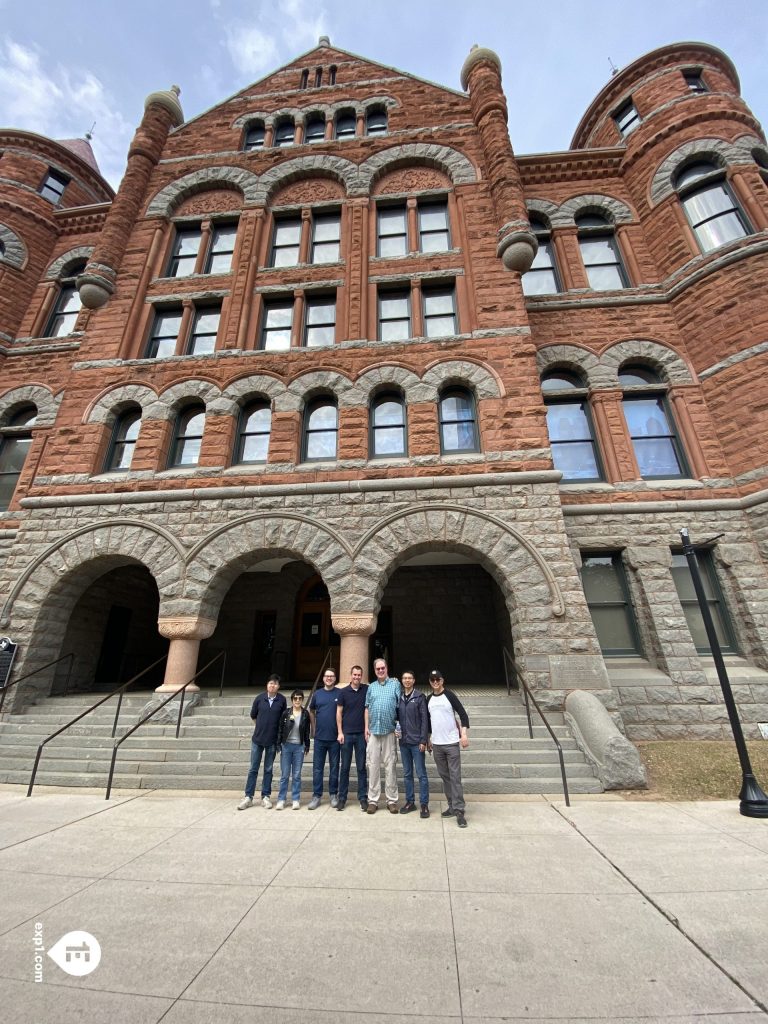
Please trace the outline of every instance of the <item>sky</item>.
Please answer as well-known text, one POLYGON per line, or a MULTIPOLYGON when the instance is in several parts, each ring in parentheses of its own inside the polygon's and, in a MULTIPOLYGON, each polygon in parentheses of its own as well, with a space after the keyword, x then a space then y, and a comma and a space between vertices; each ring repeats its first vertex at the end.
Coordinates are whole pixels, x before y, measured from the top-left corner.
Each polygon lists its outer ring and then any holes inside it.
POLYGON ((33 131, 55 138, 81 137, 95 123, 92 144, 103 174, 116 188, 124 170, 127 151, 148 94, 178 83, 185 117, 192 118, 315 46, 320 35, 328 35, 335 46, 458 90, 459 72, 472 43, 493 48, 501 58, 512 144, 518 154, 566 150, 582 115, 611 76, 611 65, 621 68, 656 47, 683 40, 703 41, 719 47, 733 60, 741 79, 742 95, 758 118, 768 125, 768 0, 471 0, 389 0, 378 4, 363 0, 78 0, 63 18, 54 0, 0 0, 0 125, 33 131))

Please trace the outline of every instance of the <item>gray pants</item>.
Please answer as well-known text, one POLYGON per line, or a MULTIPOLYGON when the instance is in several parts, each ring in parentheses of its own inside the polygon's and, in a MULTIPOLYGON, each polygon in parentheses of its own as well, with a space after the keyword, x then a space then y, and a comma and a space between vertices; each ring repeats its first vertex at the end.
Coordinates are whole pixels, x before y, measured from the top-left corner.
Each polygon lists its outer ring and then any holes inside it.
POLYGON ((433 745, 433 753, 436 767, 443 783, 444 792, 450 809, 464 813, 465 803, 461 777, 461 766, 460 747, 459 743, 447 745, 433 745))
POLYGON ((395 734, 393 732, 380 736, 371 734, 367 744, 366 759, 368 775, 368 799, 370 803, 377 803, 381 793, 381 769, 383 765, 385 778, 385 794, 387 803, 396 803, 398 799, 398 793, 396 771, 396 757, 395 734))

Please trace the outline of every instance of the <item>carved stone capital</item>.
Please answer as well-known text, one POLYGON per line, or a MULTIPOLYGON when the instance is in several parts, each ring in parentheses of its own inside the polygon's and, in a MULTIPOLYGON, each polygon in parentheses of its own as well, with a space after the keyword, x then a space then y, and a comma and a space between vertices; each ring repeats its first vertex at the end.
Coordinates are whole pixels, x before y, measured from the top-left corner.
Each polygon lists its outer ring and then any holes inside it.
POLYGON ((361 614, 340 614, 338 615, 332 615, 332 624, 335 631, 341 636, 358 635, 362 635, 367 636, 372 634, 376 627, 377 618, 373 615, 361 614))
POLYGON ((161 635, 169 639, 195 639, 199 640, 206 639, 212 635, 217 625, 217 620, 193 616, 186 616, 182 617, 158 618, 158 630, 161 635))

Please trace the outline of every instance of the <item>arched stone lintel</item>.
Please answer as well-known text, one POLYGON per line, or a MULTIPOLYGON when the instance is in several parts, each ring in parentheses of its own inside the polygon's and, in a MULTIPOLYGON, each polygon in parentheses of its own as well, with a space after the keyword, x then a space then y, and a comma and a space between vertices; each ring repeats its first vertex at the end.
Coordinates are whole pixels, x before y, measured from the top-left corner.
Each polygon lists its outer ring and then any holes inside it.
POLYGON ((734 142, 714 137, 707 137, 688 141, 679 146, 660 163, 651 180, 649 190, 651 206, 656 206, 675 191, 674 180, 679 170, 694 158, 713 161, 716 165, 725 168, 734 165, 753 162, 752 150, 755 146, 764 148, 764 143, 758 137, 744 135, 734 142))
POLYGON ((115 415, 119 415, 128 405, 138 405, 142 411, 142 416, 152 403, 157 401, 157 396, 153 389, 146 385, 137 383, 129 383, 122 386, 107 390, 92 403, 86 410, 82 418, 82 423, 108 423, 115 415))
POLYGON ((440 388, 449 383, 466 384, 474 389, 477 399, 496 398, 504 397, 505 390, 502 382, 491 369, 484 365, 468 360, 447 360, 433 364, 423 375, 422 384, 434 390, 435 399, 440 388))
POLYGON ((146 217, 170 217, 175 209, 186 199, 195 194, 218 188, 230 188, 241 193, 246 205, 260 205, 259 178, 253 173, 245 168, 232 166, 213 166, 194 171, 166 185, 150 200, 146 213, 146 217))
POLYGON ((593 353, 578 346, 570 345, 552 345, 539 350, 536 357, 538 371, 540 376, 555 368, 564 368, 573 370, 584 376, 589 387, 609 386, 614 383, 610 373, 601 363, 600 359, 593 353))
POLYGON ((575 227, 575 217, 588 212, 596 212, 607 217, 612 224, 630 223, 635 219, 631 210, 627 204, 613 197, 602 194, 585 194, 573 197, 560 204, 556 214, 551 217, 552 227, 575 227))
POLYGON ((2 251, 0 251, 0 264, 4 263, 18 270, 23 270, 26 265, 28 256, 26 246, 20 236, 7 225, 0 223, 0 243, 2 243, 2 251))
POLYGON ((419 143, 412 143, 392 147, 375 154, 362 163, 359 169, 364 194, 369 194, 376 182, 385 174, 400 167, 421 164, 437 168, 447 174, 454 185, 477 182, 477 173, 473 164, 464 154, 453 148, 437 144, 419 143))
POLYGON ((282 411, 300 412, 307 398, 319 393, 326 392, 333 394, 337 400, 339 408, 348 408, 364 404, 365 399, 357 385, 344 375, 334 370, 318 370, 305 373, 294 379, 288 387, 282 403, 282 411))
POLYGON ((200 380, 188 380, 171 386, 159 395, 146 409, 146 418, 163 421, 167 421, 172 419, 185 402, 193 400, 200 400, 206 405, 206 414, 231 414, 235 409, 234 403, 227 403, 227 412, 212 407, 221 397, 221 393, 218 387, 211 382, 200 380))
POLYGON ((52 426, 55 420, 61 400, 62 394, 54 395, 46 386, 35 384, 30 384, 15 388, 0 395, 0 426, 4 425, 17 408, 28 403, 34 404, 37 409, 37 416, 35 427, 47 427, 52 426))
POLYGON ((253 197, 247 197, 246 201, 247 205, 266 205, 274 194, 282 187, 295 181, 315 177, 329 177, 338 182, 343 186, 348 196, 367 194, 363 186, 363 180, 357 165, 348 160, 335 156, 317 153, 293 158, 279 164, 262 175, 253 197))
POLYGON ((607 386, 619 387, 618 374, 620 367, 630 361, 650 364, 670 383, 694 383, 693 376, 687 364, 674 350, 665 345, 655 341, 635 339, 619 342, 611 346, 602 354, 601 365, 610 376, 607 386))
POLYGON ((234 403, 235 407, 242 407, 249 398, 264 397, 274 404, 276 409, 280 408, 287 389, 282 381, 265 374, 242 377, 229 383, 222 392, 222 398, 234 403))
POLYGON ((401 366, 390 366, 385 365, 372 368, 361 374, 355 383, 362 401, 368 404, 374 391, 400 390, 403 394, 406 404, 417 402, 434 400, 429 397, 425 397, 432 389, 424 387, 416 373, 401 366))
POLYGON ((94 246, 77 246, 64 253, 55 259, 49 266, 45 274, 45 280, 59 280, 60 278, 69 276, 70 267, 75 264, 84 260, 89 260, 94 250, 94 246))
POLYGON ((551 228, 558 211, 558 205, 548 200, 538 199, 534 198, 526 201, 526 205, 529 215, 539 215, 551 228))

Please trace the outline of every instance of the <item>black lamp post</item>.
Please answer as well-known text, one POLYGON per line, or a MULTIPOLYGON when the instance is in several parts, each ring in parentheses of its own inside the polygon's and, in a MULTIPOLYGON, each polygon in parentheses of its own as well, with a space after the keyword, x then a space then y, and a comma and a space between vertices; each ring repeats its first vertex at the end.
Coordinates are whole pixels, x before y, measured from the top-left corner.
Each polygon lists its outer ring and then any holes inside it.
POLYGON ((740 803, 740 813, 745 816, 761 818, 768 818, 768 798, 756 780, 752 768, 739 717, 718 639, 704 591, 694 548, 691 543, 688 529, 684 528, 680 532, 684 551, 688 564, 721 687, 731 726, 742 770, 742 787, 739 795, 740 803))

